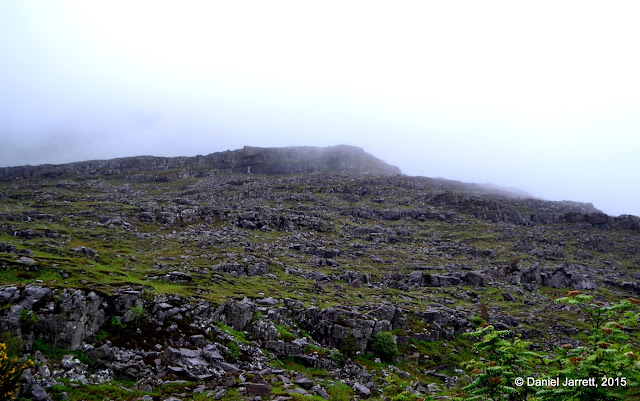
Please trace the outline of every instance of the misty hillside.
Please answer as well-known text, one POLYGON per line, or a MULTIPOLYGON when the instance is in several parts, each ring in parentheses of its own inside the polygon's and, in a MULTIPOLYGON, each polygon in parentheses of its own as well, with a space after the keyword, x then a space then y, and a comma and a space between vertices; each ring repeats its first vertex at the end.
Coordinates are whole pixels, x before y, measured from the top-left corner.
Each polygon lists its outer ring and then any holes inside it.
MULTIPOLYGON (((371 174, 400 174, 398 167, 389 165, 356 147, 343 145, 324 148, 306 146, 279 148, 262 148, 246 146, 239 150, 215 153, 204 156, 184 157, 162 157, 144 156, 80 162, 57 165, 46 165, 0 168, 0 180, 7 181, 23 178, 38 177, 51 178, 69 175, 114 175, 123 174, 127 175, 152 171, 173 172, 182 176, 186 175, 202 177, 214 174, 227 173, 267 174, 265 175, 323 172, 365 172, 371 174)), ((170 178, 172 174, 163 174, 164 179, 170 178)))
MULTIPOLYGON (((474 378, 466 363, 477 356, 466 334, 489 324, 500 330, 509 330, 532 342, 531 350, 550 351, 563 344, 575 347, 587 342, 588 323, 577 307, 553 302, 571 290, 589 294, 607 305, 640 295, 640 218, 631 215, 609 216, 587 203, 536 200, 520 192, 492 186, 406 175, 359 148, 344 145, 331 147, 248 148, 200 156, 167 158, 147 156, 64 164, 0 168, 0 332, 16 355, 28 355, 36 362, 23 381, 20 395, 27 399, 225 400, 416 399, 454 399, 474 378), (390 333, 397 350, 391 354, 380 349, 380 333, 390 333)), ((629 345, 638 350, 638 330, 628 329, 629 345)), ((637 399, 639 391, 631 389, 625 399, 637 399)))

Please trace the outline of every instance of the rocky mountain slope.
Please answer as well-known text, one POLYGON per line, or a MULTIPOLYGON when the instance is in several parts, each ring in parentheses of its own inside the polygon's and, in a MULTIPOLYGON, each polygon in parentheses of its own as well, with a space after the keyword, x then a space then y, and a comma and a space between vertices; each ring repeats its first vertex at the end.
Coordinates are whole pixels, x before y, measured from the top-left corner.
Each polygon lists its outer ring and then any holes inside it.
POLYGON ((26 372, 21 396, 33 399, 128 399, 132 400, 277 399, 386 399, 403 392, 419 396, 452 397, 470 380, 463 362, 471 357, 470 342, 461 336, 484 322, 522 334, 541 349, 579 341, 586 324, 572 308, 552 302, 570 290, 581 290, 608 302, 640 294, 640 218, 633 216, 610 217, 588 204, 521 198, 491 187, 420 177, 409 177, 358 148, 341 146, 326 148, 250 148, 187 158, 140 157, 55 165, 0 168, 0 332, 15 354, 30 355, 37 365, 26 372), (376 334, 391 331, 399 350, 389 361, 376 350, 376 334))
MULTIPOLYGON (((222 173, 248 173, 272 175, 321 172, 364 172, 372 174, 400 174, 398 167, 389 165, 356 147, 344 145, 323 148, 313 147, 259 148, 246 146, 239 150, 215 153, 204 156, 186 157, 163 157, 143 156, 71 163, 59 165, 24 166, 0 168, 0 181, 29 178, 53 178, 71 174, 76 174, 93 176, 143 173, 152 171, 177 172, 175 178, 189 176, 202 177, 222 173)), ((163 174, 164 179, 171 177, 171 174, 163 174)))

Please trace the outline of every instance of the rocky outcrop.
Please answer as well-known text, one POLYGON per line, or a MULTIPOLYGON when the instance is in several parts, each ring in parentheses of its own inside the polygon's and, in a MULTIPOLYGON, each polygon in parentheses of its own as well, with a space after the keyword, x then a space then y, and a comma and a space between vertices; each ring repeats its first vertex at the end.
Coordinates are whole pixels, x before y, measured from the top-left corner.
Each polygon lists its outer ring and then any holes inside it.
POLYGON ((24 166, 0 168, 0 181, 28 178, 51 178, 76 175, 95 176, 101 175, 110 176, 125 174, 142 181, 167 180, 168 176, 157 176, 148 173, 180 169, 179 178, 190 176, 201 177, 223 172, 228 173, 261 174, 271 175, 280 174, 315 173, 320 172, 329 173, 352 172, 379 174, 401 174, 397 167, 386 164, 358 147, 343 145, 324 147, 307 147, 263 148, 246 146, 239 150, 214 153, 205 156, 183 157, 164 157, 142 156, 95 161, 89 161, 55 165, 24 166))
POLYGON ((509 268, 503 273, 507 280, 513 284, 518 285, 529 291, 535 290, 542 286, 554 288, 569 288, 575 290, 593 290, 598 287, 594 281, 590 278, 586 268, 584 266, 573 264, 560 265, 554 268, 544 268, 538 262, 524 268, 509 268))
MULTIPOLYGON (((273 371, 266 364, 265 352, 272 352, 277 356, 289 356, 317 369, 327 369, 337 377, 355 377, 351 383, 363 396, 370 386, 368 395, 377 392, 366 369, 349 363, 341 367, 329 358, 309 351, 309 346, 336 348, 348 337, 354 339, 360 351, 366 351, 377 332, 405 328, 408 336, 421 341, 433 341, 453 338, 454 334, 465 330, 469 323, 469 315, 444 307, 437 307, 418 314, 387 304, 374 308, 331 308, 321 309, 305 307, 302 302, 289 299, 279 300, 271 298, 230 301, 218 306, 205 302, 173 295, 162 295, 147 299, 139 289, 123 288, 113 295, 73 289, 58 290, 35 285, 22 287, 8 286, 0 288, 0 330, 23 340, 23 349, 35 354, 38 361, 37 372, 26 370, 23 395, 36 399, 48 399, 46 391, 62 378, 85 384, 98 384, 120 376, 135 381, 138 385, 154 387, 174 378, 213 383, 219 391, 234 385, 248 373, 254 378, 243 386, 248 395, 266 395, 270 393, 269 383, 257 381, 260 376, 273 371), (70 352, 59 362, 51 361, 39 350, 43 343, 70 352), (247 330, 253 343, 235 337, 233 331, 225 331, 226 325, 237 332, 247 330), (285 336, 278 327, 293 327, 296 334, 285 336), (406 326, 409 318, 414 328, 419 321, 422 329, 413 332, 406 326), (87 356, 91 366, 77 359, 77 351, 87 356), (302 336, 302 329, 309 333, 309 337, 302 336), (238 359, 238 352, 248 357, 238 359)), ((305 389, 320 394, 327 390, 302 376, 285 380, 305 389)))

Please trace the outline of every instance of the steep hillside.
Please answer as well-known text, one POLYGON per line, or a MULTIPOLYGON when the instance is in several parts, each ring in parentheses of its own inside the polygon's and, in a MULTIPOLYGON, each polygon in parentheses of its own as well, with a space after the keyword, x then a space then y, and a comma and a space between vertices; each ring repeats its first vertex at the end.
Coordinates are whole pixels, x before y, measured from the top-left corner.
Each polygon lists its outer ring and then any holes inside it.
POLYGON ((605 304, 640 294, 640 218, 633 216, 610 217, 588 204, 521 198, 491 187, 420 177, 409 177, 358 148, 342 146, 327 148, 251 148, 188 158, 139 157, 48 166, 0 168, 0 330, 6 343, 17 343, 15 351, 36 358, 37 365, 24 387, 24 397, 62 399, 64 391, 73 400, 101 394, 117 399, 255 399, 369 398, 384 399, 410 389, 414 397, 455 395, 470 381, 464 361, 473 357, 470 340, 460 336, 484 323, 520 333, 542 351, 563 344, 579 344, 589 323, 579 318, 578 309, 552 302, 572 289, 594 295, 605 304), (379 332, 391 332, 400 350, 389 363, 372 347, 379 332))

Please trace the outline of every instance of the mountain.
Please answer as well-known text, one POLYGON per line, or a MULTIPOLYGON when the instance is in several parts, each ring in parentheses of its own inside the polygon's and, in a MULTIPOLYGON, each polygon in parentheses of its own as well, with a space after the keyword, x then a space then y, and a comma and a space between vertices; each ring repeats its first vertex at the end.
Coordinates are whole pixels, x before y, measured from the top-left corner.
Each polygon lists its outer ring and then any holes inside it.
MULTIPOLYGON (((553 302, 570 290, 590 294, 606 304, 640 295, 640 217, 608 216, 589 204, 535 200, 520 192, 497 187, 422 177, 412 177, 353 146, 260 148, 251 147, 204 156, 165 158, 148 156, 53 165, 0 168, 0 331, 15 354, 28 355, 37 362, 24 379, 20 396, 33 399, 91 399, 240 399, 386 399, 410 390, 414 400, 428 396, 453 397, 470 381, 465 362, 474 357, 470 340, 462 335, 486 323, 522 335, 542 351, 584 341, 588 320, 577 318, 578 308, 553 302), (379 333, 391 333, 395 352, 384 353, 379 333)), ((632 346, 639 337, 632 331, 632 346)))

